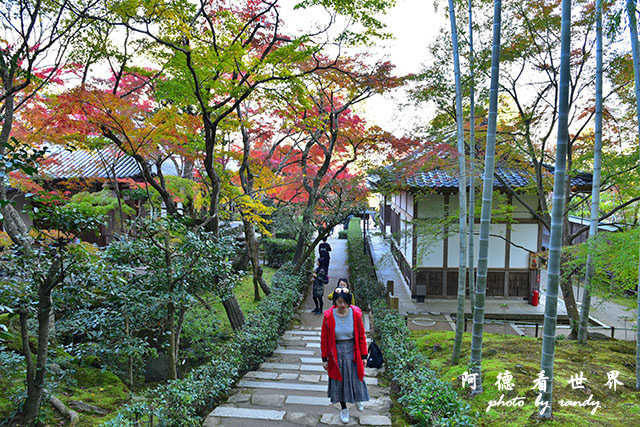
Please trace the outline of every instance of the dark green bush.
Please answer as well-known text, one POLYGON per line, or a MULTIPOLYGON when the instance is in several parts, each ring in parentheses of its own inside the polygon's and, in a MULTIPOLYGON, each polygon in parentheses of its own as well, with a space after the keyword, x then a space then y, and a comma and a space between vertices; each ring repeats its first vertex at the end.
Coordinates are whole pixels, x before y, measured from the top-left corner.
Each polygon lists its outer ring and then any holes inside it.
POLYGON ((150 417, 155 419, 153 425, 166 426, 200 426, 205 416, 224 399, 235 382, 246 372, 257 367, 277 347, 279 338, 291 321, 309 282, 313 259, 310 259, 297 275, 292 274, 292 264, 286 264, 273 276, 270 295, 261 301, 256 310, 247 316, 245 326, 228 342, 216 348, 209 363, 199 367, 188 373, 185 378, 168 382, 152 391, 149 400, 145 403, 125 406, 111 422, 104 424, 110 426, 148 426, 150 417))
POLYGON ((279 268, 293 259, 296 247, 296 240, 273 238, 264 238, 262 242, 265 254, 267 265, 274 268, 279 268))
POLYGON ((348 233, 348 257, 349 269, 355 294, 362 307, 370 306, 373 312, 378 343, 383 351, 385 357, 387 369, 399 390, 399 400, 405 413, 416 426, 474 426, 469 405, 460 400, 457 394, 450 384, 437 378, 436 373, 428 367, 427 362, 409 336, 409 330, 403 317, 387 307, 383 286, 376 279, 373 265, 368 254, 364 252, 364 243, 358 220, 350 222, 348 233))
POLYGON ((338 236, 339 239, 346 239, 348 238, 348 234, 347 231, 341 230, 343 231, 339 231, 338 236))

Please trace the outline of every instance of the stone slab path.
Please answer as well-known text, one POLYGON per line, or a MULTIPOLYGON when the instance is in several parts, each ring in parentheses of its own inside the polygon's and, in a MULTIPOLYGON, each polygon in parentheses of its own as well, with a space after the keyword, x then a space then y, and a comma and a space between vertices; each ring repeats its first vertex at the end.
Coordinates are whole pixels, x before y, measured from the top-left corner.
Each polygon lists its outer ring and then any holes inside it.
MULTIPOLYGON (((239 427, 304 426, 343 425, 339 418, 339 404, 331 404, 327 396, 328 378, 323 368, 320 353, 320 333, 322 316, 311 313, 314 306, 309 290, 299 312, 300 324, 285 332, 280 341, 280 345, 257 371, 247 372, 233 389, 228 400, 209 414, 204 423, 204 427, 223 426, 239 427)), ((374 426, 391 426, 389 411, 391 404, 388 388, 380 386, 378 382, 378 370, 366 368, 365 380, 372 400, 364 403, 365 410, 361 413, 349 403, 350 421, 347 425, 374 426)), ((329 239, 332 248, 329 272, 329 283, 325 290, 325 309, 329 307, 330 302, 326 297, 331 291, 340 277, 347 277, 347 267, 346 240, 329 239)), ((368 315, 365 315, 365 327, 368 338, 370 333, 368 315)))

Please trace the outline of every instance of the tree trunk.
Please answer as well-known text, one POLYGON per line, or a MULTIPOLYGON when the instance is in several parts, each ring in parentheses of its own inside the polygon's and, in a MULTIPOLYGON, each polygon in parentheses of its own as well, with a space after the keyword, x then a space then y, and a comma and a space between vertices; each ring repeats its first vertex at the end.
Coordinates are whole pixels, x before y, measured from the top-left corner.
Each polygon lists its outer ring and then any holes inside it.
MULTIPOLYGON (((35 374, 35 368, 33 362, 32 352, 30 347, 30 343, 27 323, 28 315, 28 309, 22 309, 18 311, 21 331, 21 340, 26 363, 27 392, 33 396, 35 391, 35 386, 34 382, 35 374)), ((33 425, 39 404, 32 398, 28 405, 25 403, 23 410, 23 420, 26 426, 33 425)))
MULTIPOLYGON (((565 261, 566 257, 561 255, 561 263, 560 267, 561 271, 559 285, 563 295, 563 298, 569 319, 571 330, 569 337, 573 339, 577 338, 577 333, 580 316, 577 305, 573 288, 573 275, 562 274, 564 271, 565 261)), ((566 229, 562 230, 566 232, 566 229)))
MULTIPOLYGON (((570 330, 569 338, 574 339, 577 337, 577 333, 579 321, 579 314, 573 288, 573 275, 564 274, 566 257, 561 254, 560 273, 560 280, 559 285, 562 292, 565 305, 570 322, 570 330)), ((569 236, 569 219, 568 212, 564 211, 562 220, 563 222, 563 234, 561 248, 571 244, 569 236)), ((568 203, 571 192, 571 185, 570 180, 565 172, 564 193, 565 207, 568 203)), ((570 171, 572 162, 568 143, 567 158, 567 166, 564 171, 570 171)))
POLYGON ((488 116, 487 141, 485 153, 485 167, 483 181, 483 193, 481 216, 477 278, 476 285, 476 307, 474 311, 470 365, 472 374, 477 374, 475 390, 471 390, 474 395, 482 392, 482 375, 481 371, 482 355, 482 346, 487 276, 490 225, 493 191, 493 181, 495 165, 495 149, 497 122, 498 104, 499 76, 501 21, 501 0, 494 0, 493 38, 491 68, 490 100, 488 116))
POLYGON ((546 377, 546 388, 540 393, 538 404, 541 418, 550 418, 552 414, 553 383, 554 377, 553 369, 556 335, 558 288, 560 272, 561 256, 563 237, 563 221, 565 206, 565 189, 567 154, 569 138, 568 129, 568 115, 570 72, 571 0, 562 0, 561 49, 560 75, 558 105, 558 126, 553 198, 548 268, 548 277, 542 347, 541 369, 546 377))
POLYGON ((457 26, 455 16, 455 7, 454 0, 449 0, 449 12, 451 24, 451 29, 453 53, 456 96, 457 147, 458 151, 459 186, 458 190, 459 202, 459 253, 458 286, 457 304, 456 325, 455 337, 451 361, 452 365, 457 365, 459 362, 463 336, 464 332, 464 317, 466 294, 466 254, 467 245, 465 240, 466 234, 466 165, 463 123, 461 77, 459 58, 459 51, 457 33, 457 26))
POLYGON ((302 222, 299 234, 293 261, 296 265, 300 264, 300 266, 303 262, 305 251, 309 237, 312 232, 310 225, 313 217, 313 209, 312 196, 310 193, 308 203, 303 213, 302 222))
POLYGON ((236 296, 233 294, 228 298, 222 301, 223 307, 224 307, 231 326, 234 331, 239 330, 244 324, 245 320, 244 315, 238 303, 236 296))
POLYGON ((177 379, 176 345, 175 311, 175 307, 174 302, 170 301, 167 306, 167 327, 169 334, 168 339, 169 339, 168 362, 168 371, 167 375, 169 380, 177 379))
POLYGON ((238 257, 233 261, 232 268, 235 271, 242 271, 247 270, 248 267, 250 263, 250 259, 248 251, 248 250, 245 246, 245 250, 241 251, 238 257))
MULTIPOLYGON (((595 143, 593 153, 593 182, 591 188, 591 219, 589 223, 589 239, 593 238, 598 231, 598 219, 600 215, 600 172, 602 161, 602 0, 596 0, 596 99, 595 132, 595 143)), ((590 250, 587 256, 587 262, 584 280, 584 291, 582 295, 582 308, 580 312, 580 321, 578 329, 578 342, 581 344, 587 344, 589 325, 589 311, 591 304, 591 278, 593 275, 593 255, 590 250)))
POLYGON ((172 270, 171 245, 169 233, 167 231, 164 237, 165 264, 168 271, 167 277, 169 278, 168 288, 169 300, 167 304, 167 329, 169 333, 168 368, 167 376, 169 380, 173 380, 177 379, 176 344, 175 309, 175 305, 173 301, 174 283, 172 277, 173 275, 172 270))
MULTIPOLYGON (((128 365, 127 370, 128 384, 130 388, 133 387, 133 358, 130 354, 128 357, 128 365)), ((125 335, 129 340, 130 336, 130 325, 128 313, 126 306, 124 312, 125 318, 124 316, 125 326, 125 335)))
POLYGON ((33 426, 38 415, 42 397, 44 390, 44 384, 48 354, 49 334, 49 319, 51 308, 51 293, 54 287, 62 281, 63 277, 60 273, 62 266, 62 257, 58 255, 48 270, 45 280, 40 284, 38 292, 37 318, 38 322, 38 343, 36 364, 34 368, 30 349, 26 322, 27 316, 21 314, 21 331, 23 344, 23 348, 27 362, 27 397, 23 409, 24 424, 28 426, 33 426))
MULTIPOLYGON (((322 239, 328 236, 329 232, 328 231, 331 227, 327 228, 329 229, 323 231, 318 234, 314 241, 309 244, 306 250, 302 255, 300 259, 295 265, 293 270, 293 274, 297 274, 304 263, 310 256, 322 239)), ((335 227, 335 225, 332 226, 335 227)))
POLYGON ((211 182, 209 210, 210 219, 206 226, 206 230, 212 232, 217 237, 219 233, 219 219, 218 215, 219 207, 219 200, 221 188, 221 178, 217 173, 214 166, 215 144, 215 134, 216 130, 211 128, 209 121, 205 119, 204 122, 205 126, 205 139, 206 151, 204 163, 205 170, 211 182))
POLYGON ((179 359, 179 355, 180 345, 181 334, 183 327, 186 310, 185 305, 181 305, 179 311, 178 318, 178 322, 176 327, 175 340, 175 349, 174 358, 176 361, 176 375, 177 373, 177 367, 179 359))
MULTIPOLYGON (((629 16, 630 26, 630 31, 634 71, 637 122, 638 128, 638 135, 640 138, 640 48, 638 45, 638 39, 636 13, 636 4, 635 0, 627 0, 627 11, 629 16)), ((636 389, 640 390, 640 262, 639 260, 638 276, 637 299, 638 297, 637 312, 636 343, 636 389)))
POLYGON ((193 180, 194 165, 194 161, 189 159, 185 158, 182 173, 182 178, 193 180))
MULTIPOLYGON (((0 206, 0 211, 3 217, 3 226, 12 241, 16 244, 23 247, 31 245, 27 227, 17 211, 10 203, 4 206, 0 206)), ((4 156, 6 152, 5 145, 9 143, 14 117, 14 105, 15 97, 12 93, 4 99, 4 110, 2 128, 0 131, 0 157, 4 156)), ((3 67, 2 70, 2 82, 4 86, 5 93, 9 93, 13 87, 14 75, 3 67)), ((0 178, 0 200, 7 200, 6 188, 4 178, 0 178)))
POLYGON ((251 261, 254 287, 254 297, 255 301, 260 301, 259 288, 261 288, 265 295, 270 295, 270 289, 263 277, 263 271, 259 259, 259 244, 256 237, 253 224, 249 223, 243 215, 243 222, 245 234, 245 242, 247 246, 247 252, 251 261))
MULTIPOLYGON (((3 227, 12 241, 19 246, 30 246, 30 239, 26 225, 15 208, 14 208, 12 204, 7 204, 7 205, 0 207, 0 211, 3 217, 3 227)), ((0 196, 3 200, 7 200, 4 184, 0 178, 0 184, 2 196, 0 196)))
POLYGON ((473 35, 472 0, 468 0, 469 32, 469 44, 470 90, 470 129, 469 133, 470 143, 470 153, 469 158, 470 162, 469 185, 469 205, 468 210, 469 214, 468 221, 468 251, 469 289, 471 312, 473 316, 475 308, 475 271, 474 248, 475 206, 475 129, 475 92, 474 73, 473 50, 473 35))

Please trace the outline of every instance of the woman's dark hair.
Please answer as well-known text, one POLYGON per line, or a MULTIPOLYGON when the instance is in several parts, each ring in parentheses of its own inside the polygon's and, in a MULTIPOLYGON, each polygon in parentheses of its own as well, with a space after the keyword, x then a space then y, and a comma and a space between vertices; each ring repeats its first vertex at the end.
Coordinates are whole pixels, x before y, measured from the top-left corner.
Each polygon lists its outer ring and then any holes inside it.
POLYGON ((342 282, 343 282, 347 285, 343 287, 345 287, 349 288, 351 291, 351 287, 347 278, 339 278, 336 283, 336 287, 341 287, 338 285, 342 282))
POLYGON ((336 288, 333 293, 333 301, 334 305, 336 305, 339 298, 343 299, 348 305, 352 305, 352 300, 353 298, 351 293, 336 292, 336 291, 341 288, 336 288))

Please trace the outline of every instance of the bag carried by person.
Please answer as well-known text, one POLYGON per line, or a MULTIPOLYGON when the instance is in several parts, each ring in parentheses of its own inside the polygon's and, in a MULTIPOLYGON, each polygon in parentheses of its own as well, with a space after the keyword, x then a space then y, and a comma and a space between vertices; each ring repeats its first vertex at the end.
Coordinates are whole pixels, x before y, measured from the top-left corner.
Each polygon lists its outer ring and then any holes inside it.
POLYGON ((384 360, 382 352, 380 348, 376 343, 372 341, 369 346, 368 353, 367 363, 367 367, 374 368, 380 368, 383 366, 384 360))

